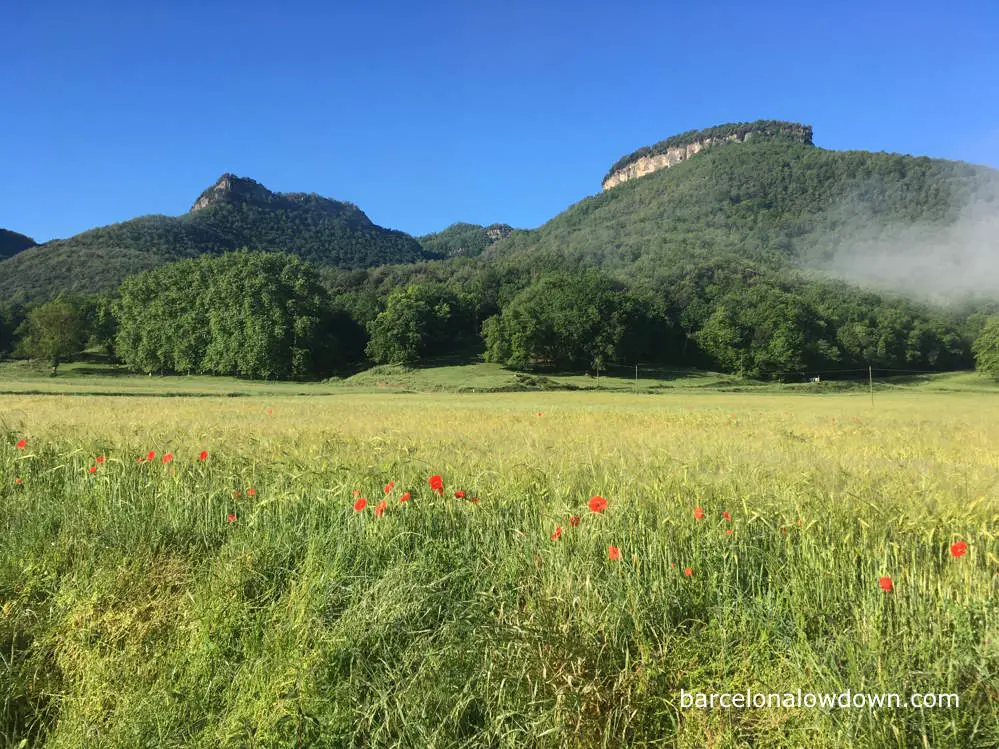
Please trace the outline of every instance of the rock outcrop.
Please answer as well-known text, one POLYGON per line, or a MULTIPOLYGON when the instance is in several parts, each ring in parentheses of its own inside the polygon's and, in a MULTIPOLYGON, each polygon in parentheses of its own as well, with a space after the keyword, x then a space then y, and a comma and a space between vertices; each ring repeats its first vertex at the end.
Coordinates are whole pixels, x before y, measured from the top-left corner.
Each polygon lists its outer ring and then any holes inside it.
POLYGON ((731 142, 741 142, 753 139, 783 139, 812 145, 812 126, 780 121, 758 121, 751 123, 741 123, 722 125, 700 131, 691 131, 669 138, 650 147, 645 147, 623 158, 616 163, 602 182, 602 190, 608 190, 626 181, 644 176, 684 161, 708 147, 731 142))

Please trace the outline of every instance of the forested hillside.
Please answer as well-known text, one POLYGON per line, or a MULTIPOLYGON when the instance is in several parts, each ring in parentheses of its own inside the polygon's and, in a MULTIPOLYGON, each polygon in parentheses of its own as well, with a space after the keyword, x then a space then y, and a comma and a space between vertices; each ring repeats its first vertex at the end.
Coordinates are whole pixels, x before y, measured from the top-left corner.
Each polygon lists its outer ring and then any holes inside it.
POLYGON ((89 293, 113 288, 128 276, 171 261, 243 248, 288 252, 316 264, 352 268, 418 260, 428 256, 415 239, 402 232, 385 229, 372 223, 357 206, 305 193, 273 193, 253 181, 225 175, 211 188, 205 191, 190 212, 180 217, 148 216, 88 231, 72 238, 46 243, 0 263, 0 298, 15 299, 45 298, 60 292, 89 293))
POLYGON ((0 228, 0 260, 14 255, 24 250, 34 246, 36 243, 29 237, 7 229, 0 228))
POLYGON ((473 257, 480 255, 488 246, 512 234, 513 228, 505 224, 494 224, 487 226, 458 222, 439 232, 422 236, 417 239, 423 248, 430 254, 442 257, 464 256, 473 257))

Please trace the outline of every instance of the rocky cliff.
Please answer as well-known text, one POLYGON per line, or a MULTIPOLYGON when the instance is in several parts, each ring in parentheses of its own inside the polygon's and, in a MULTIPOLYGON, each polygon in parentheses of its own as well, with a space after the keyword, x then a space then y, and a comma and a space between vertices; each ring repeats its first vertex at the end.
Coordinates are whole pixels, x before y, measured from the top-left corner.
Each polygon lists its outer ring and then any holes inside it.
POLYGON ((608 190, 623 182, 643 176, 679 163, 707 148, 716 145, 762 138, 791 140, 812 145, 812 126, 780 121, 756 121, 758 122, 721 125, 701 131, 691 131, 674 136, 649 147, 645 147, 619 160, 612 168, 602 183, 603 190, 608 190))

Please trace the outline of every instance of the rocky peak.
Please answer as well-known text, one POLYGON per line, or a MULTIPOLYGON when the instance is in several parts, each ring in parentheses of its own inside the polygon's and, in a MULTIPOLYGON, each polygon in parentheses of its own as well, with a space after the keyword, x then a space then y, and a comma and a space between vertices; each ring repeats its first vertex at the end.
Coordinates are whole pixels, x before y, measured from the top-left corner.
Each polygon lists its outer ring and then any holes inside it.
POLYGON ((238 204, 243 203, 267 203, 273 201, 275 197, 273 193, 257 182, 248 178, 242 178, 230 173, 224 173, 215 184, 204 191, 195 202, 191 209, 192 212, 220 203, 238 204))
POLYGON ((495 242, 505 238, 511 234, 513 230, 511 226, 504 224, 494 224, 489 226, 485 227, 485 231, 488 238, 493 242, 495 242))

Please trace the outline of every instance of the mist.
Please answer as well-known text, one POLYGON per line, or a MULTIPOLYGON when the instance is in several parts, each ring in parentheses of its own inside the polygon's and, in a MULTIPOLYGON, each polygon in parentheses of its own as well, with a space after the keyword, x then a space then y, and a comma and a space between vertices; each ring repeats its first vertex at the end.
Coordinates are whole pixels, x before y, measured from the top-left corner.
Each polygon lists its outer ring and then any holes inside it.
POLYGON ((812 254, 813 267, 840 279, 865 287, 891 291, 939 303, 955 302, 971 297, 999 299, 999 197, 990 194, 969 200, 952 213, 950 219, 906 221, 896 215, 890 219, 874 211, 860 196, 855 195, 826 215, 827 228, 812 254))

